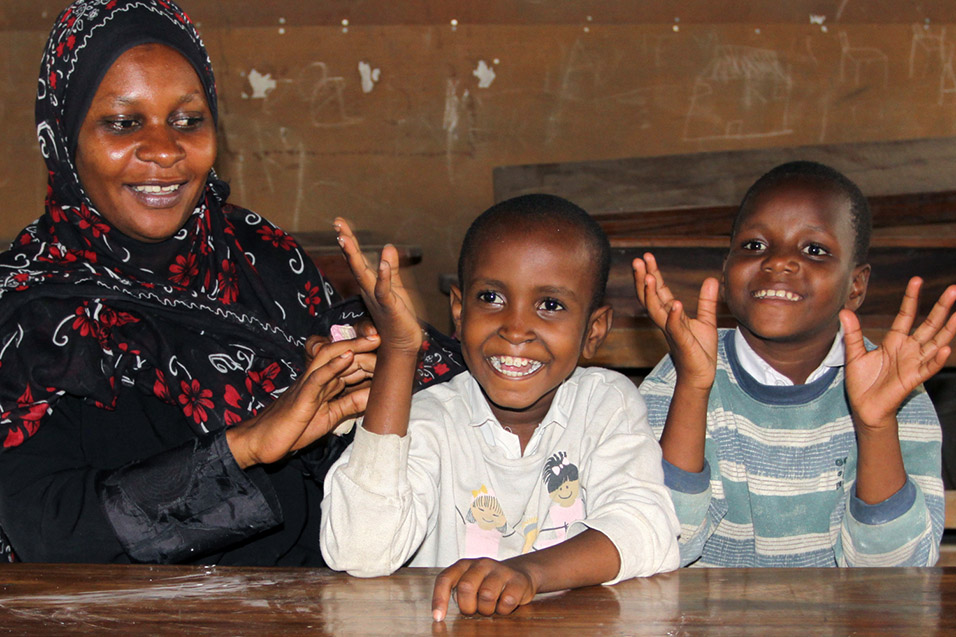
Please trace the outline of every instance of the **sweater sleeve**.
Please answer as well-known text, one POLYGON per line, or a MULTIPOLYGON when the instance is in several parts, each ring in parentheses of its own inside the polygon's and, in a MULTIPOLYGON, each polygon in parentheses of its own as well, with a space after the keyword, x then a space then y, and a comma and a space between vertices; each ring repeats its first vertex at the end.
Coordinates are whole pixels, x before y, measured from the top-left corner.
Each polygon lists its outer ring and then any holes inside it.
POLYGON ((571 525, 568 535, 574 535, 585 527, 597 530, 609 538, 618 550, 621 562, 619 573, 609 584, 629 578, 647 576, 677 568, 679 564, 679 552, 677 542, 678 522, 670 496, 663 482, 660 447, 648 426, 646 406, 631 382, 622 376, 617 383, 610 386, 606 395, 588 401, 597 404, 604 432, 584 462, 582 467, 581 484, 587 493, 588 509, 586 519, 571 525), (611 414, 603 413, 609 405, 618 405, 611 414))
POLYGON ((437 484, 437 455, 433 464, 420 454, 418 461, 409 464, 412 433, 403 436, 374 434, 358 426, 352 444, 332 467, 326 477, 322 507, 320 543, 324 559, 331 569, 345 571, 357 577, 373 577, 391 574, 411 558, 422 543, 433 517, 438 495, 437 484))
POLYGON ((188 440, 117 469, 97 468, 81 444, 79 411, 61 403, 32 438, 0 455, 0 522, 18 558, 24 561, 126 563, 135 561, 174 562, 192 559, 276 525, 282 518, 266 475, 240 471, 229 451, 223 434, 188 440))
MULTIPOLYGON (((719 466, 713 445, 709 439, 705 441, 705 467, 700 473, 685 472, 662 459, 664 482, 670 492, 680 525, 680 564, 685 567, 700 558, 705 544, 727 513, 728 507, 724 498, 719 466)), ((647 405, 649 423, 658 441, 664 428, 676 382, 676 372, 669 355, 664 357, 643 381, 639 390, 647 405)))
POLYGON ((899 491, 884 502, 868 505, 855 496, 855 479, 850 491, 836 554, 839 566, 878 566, 883 567, 932 566, 938 560, 944 513, 944 497, 941 476, 941 430, 933 405, 921 386, 902 405, 897 415, 900 443, 908 481, 899 491))

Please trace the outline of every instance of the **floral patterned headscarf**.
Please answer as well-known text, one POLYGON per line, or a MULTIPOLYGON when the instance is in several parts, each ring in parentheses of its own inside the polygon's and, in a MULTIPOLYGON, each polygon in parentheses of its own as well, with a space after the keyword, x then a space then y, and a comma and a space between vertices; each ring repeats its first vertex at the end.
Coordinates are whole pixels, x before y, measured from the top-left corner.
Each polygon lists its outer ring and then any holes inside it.
POLYGON ((100 215, 84 190, 74 164, 77 135, 97 87, 110 66, 124 52, 143 43, 159 43, 176 49, 192 66, 202 82, 213 118, 218 118, 215 83, 206 49, 188 16, 170 0, 79 0, 64 10, 55 23, 43 54, 36 105, 38 139, 50 175, 44 215, 21 232, 9 250, 0 256, 0 449, 17 446, 36 432, 61 397, 69 394, 105 409, 113 409, 123 388, 133 388, 179 408, 198 434, 234 424, 254 414, 292 383, 302 369, 302 348, 316 316, 334 300, 334 293, 293 238, 255 214, 225 203, 229 188, 212 172, 192 214, 175 236, 158 243, 143 243, 122 234, 100 215))

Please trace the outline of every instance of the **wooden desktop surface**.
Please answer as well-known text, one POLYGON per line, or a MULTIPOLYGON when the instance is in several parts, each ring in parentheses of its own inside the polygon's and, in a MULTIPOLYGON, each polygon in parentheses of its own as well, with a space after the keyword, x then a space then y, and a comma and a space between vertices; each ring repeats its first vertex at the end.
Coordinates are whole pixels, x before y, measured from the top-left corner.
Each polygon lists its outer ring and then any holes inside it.
POLYGON ((148 635, 427 635, 627 635, 956 635, 956 568, 881 569, 689 569, 607 587, 598 586, 542 596, 508 617, 465 617, 452 608, 445 623, 432 622, 430 601, 435 569, 403 569, 389 578, 359 579, 321 569, 16 564, 0 566, 0 634, 43 635, 97 634, 148 635))

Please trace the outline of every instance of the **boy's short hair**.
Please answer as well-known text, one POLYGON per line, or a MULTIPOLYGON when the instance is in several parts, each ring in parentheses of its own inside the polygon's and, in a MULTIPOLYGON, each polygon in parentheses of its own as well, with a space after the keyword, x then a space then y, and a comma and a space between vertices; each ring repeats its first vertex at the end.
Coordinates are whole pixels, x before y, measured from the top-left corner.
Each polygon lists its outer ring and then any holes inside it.
POLYGON ((610 266, 611 254, 610 245, 606 235, 598 223, 584 209, 561 197, 547 194, 528 194, 508 199, 492 206, 476 218, 466 232, 461 247, 458 264, 458 284, 464 288, 466 273, 474 263, 478 246, 488 239, 523 228, 538 226, 552 227, 563 224, 579 231, 579 236, 586 244, 592 254, 593 290, 589 312, 600 306, 604 298, 610 266))
POLYGON ((806 183, 815 185, 846 197, 850 202, 851 221, 855 235, 853 256, 856 266, 865 263, 867 259, 872 229, 872 215, 867 199, 855 183, 839 171, 829 166, 813 161, 800 160, 782 164, 772 169, 759 178, 746 193, 739 207, 733 223, 731 235, 735 237, 740 220, 750 211, 751 205, 760 195, 784 183, 806 183))

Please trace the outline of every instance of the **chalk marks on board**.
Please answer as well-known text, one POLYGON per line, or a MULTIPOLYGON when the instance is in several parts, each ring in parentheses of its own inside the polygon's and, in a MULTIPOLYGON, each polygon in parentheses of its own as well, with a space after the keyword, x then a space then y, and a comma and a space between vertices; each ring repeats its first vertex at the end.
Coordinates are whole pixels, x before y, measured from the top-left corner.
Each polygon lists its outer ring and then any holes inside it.
POLYGON ((939 87, 939 97, 938 101, 939 105, 943 105, 947 94, 956 94, 956 72, 954 72, 954 57, 956 57, 956 43, 947 43, 946 46, 943 66, 941 73, 939 87))
POLYGON ((912 29, 912 34, 909 61, 909 78, 913 79, 917 61, 919 59, 921 76, 925 76, 935 65, 942 69, 946 61, 946 43, 945 36, 946 30, 945 26, 933 26, 927 23, 922 24, 916 23, 911 25, 912 29))
POLYGON ((839 39, 841 48, 840 67, 840 81, 845 83, 847 68, 851 67, 853 74, 854 86, 859 86, 861 82, 861 72, 866 72, 869 68, 874 67, 877 73, 882 72, 882 84, 885 89, 888 85, 888 57, 883 51, 875 47, 855 47, 850 44, 848 34, 844 31, 839 31, 839 39))
POLYGON ((789 120, 792 80, 790 72, 774 50, 735 45, 720 45, 715 48, 713 58, 696 78, 691 92, 689 108, 685 117, 683 141, 723 139, 737 139, 786 135, 793 132, 789 120))

